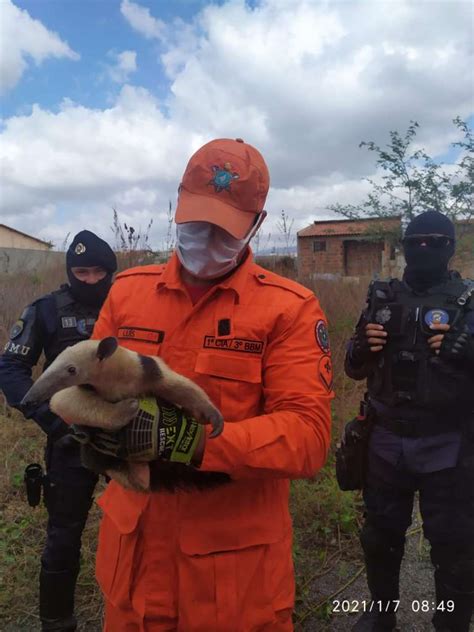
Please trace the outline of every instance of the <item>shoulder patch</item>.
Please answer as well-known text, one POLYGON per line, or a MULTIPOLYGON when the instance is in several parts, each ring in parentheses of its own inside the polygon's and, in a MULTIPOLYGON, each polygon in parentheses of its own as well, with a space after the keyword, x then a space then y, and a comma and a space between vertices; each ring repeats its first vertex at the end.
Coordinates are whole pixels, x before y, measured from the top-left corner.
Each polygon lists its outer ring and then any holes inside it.
POLYGON ((315 335, 317 343, 320 348, 324 354, 328 354, 330 351, 330 345, 328 329, 326 323, 323 319, 317 321, 315 328, 315 335))
POLYGON ((158 276, 162 274, 167 264, 154 264, 156 265, 138 266, 133 268, 127 269, 121 272, 116 276, 116 280, 127 277, 132 276, 144 275, 153 276, 158 276))
POLYGON ((307 288, 296 282, 264 269, 258 266, 252 271, 258 283, 264 285, 282 288, 291 292, 302 298, 308 298, 313 296, 313 292, 307 288))
POLYGON ((10 331, 10 339, 13 340, 19 336, 22 332, 24 328, 24 321, 20 319, 15 322, 10 331))

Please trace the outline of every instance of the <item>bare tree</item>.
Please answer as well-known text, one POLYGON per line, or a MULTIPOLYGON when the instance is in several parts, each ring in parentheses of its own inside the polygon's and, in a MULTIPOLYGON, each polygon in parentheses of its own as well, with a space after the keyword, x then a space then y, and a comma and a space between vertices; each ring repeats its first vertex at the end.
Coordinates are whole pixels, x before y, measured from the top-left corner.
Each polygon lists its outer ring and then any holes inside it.
POLYGON ((167 259, 170 257, 171 253, 174 248, 175 244, 174 227, 173 228, 174 219, 174 215, 172 207, 172 203, 170 199, 169 201, 167 213, 167 228, 165 241, 164 246, 164 253, 167 259))
POLYGON ((290 254, 290 250, 293 245, 295 240, 293 232, 294 218, 290 218, 288 214, 282 208, 280 216, 280 219, 277 223, 277 230, 281 233, 284 244, 285 254, 290 254))

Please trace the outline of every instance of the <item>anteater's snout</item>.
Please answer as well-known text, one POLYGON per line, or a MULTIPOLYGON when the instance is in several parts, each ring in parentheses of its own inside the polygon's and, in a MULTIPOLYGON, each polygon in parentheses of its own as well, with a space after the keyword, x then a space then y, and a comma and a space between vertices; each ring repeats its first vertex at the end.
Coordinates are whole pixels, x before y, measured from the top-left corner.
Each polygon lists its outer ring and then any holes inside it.
POLYGON ((50 380, 41 376, 31 387, 24 396, 21 405, 30 405, 39 404, 50 399, 52 396, 58 389, 50 380))

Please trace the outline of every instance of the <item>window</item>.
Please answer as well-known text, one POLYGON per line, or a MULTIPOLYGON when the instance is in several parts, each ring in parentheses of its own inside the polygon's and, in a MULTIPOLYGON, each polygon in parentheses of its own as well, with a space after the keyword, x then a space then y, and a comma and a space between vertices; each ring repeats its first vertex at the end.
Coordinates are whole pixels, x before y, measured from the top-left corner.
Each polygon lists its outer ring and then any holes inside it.
POLYGON ((326 241, 316 240, 314 241, 313 242, 313 253, 326 251, 326 241))

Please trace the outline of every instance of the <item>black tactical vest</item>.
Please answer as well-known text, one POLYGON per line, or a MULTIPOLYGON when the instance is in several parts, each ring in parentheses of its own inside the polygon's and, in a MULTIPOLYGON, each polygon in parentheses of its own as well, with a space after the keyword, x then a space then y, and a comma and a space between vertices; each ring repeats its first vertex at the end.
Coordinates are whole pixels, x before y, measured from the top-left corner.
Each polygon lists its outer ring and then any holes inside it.
POLYGON ((44 368, 46 369, 64 349, 75 344, 80 341, 89 339, 98 316, 100 309, 99 307, 86 306, 78 303, 74 298, 71 293, 68 285, 62 285, 60 289, 52 292, 56 307, 56 319, 57 319, 55 332, 45 350, 46 361, 44 368))
POLYGON ((367 321, 382 324, 389 335, 383 351, 378 354, 378 360, 374 370, 368 379, 368 389, 370 397, 390 407, 411 406, 437 412, 441 409, 458 410, 474 404, 473 375, 463 366, 441 360, 428 345, 428 339, 437 333, 429 328, 430 323, 447 323, 453 328, 462 326, 468 312, 473 309, 471 294, 472 289, 471 282, 462 280, 457 273, 451 273, 449 278, 440 285, 430 289, 421 295, 416 293, 405 283, 396 279, 373 282, 369 290, 367 321))

